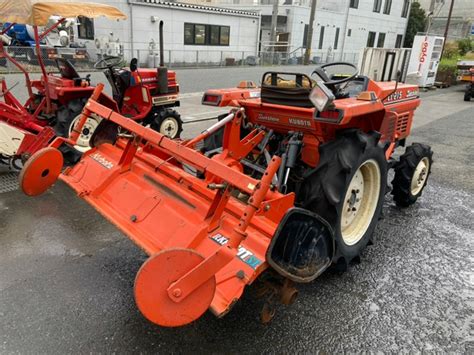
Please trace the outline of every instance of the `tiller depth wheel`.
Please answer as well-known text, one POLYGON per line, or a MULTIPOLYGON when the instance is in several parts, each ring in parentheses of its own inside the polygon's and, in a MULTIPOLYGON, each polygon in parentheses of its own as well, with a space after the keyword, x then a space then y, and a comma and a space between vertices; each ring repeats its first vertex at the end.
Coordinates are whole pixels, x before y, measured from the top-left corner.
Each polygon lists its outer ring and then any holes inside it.
POLYGON ((28 159, 20 173, 19 180, 20 187, 25 194, 29 196, 36 196, 42 194, 56 182, 61 172, 63 165, 63 158, 62 154, 57 148, 47 147, 39 150, 28 159))
MULTIPOLYGON (((190 294, 179 302, 172 300, 169 295, 167 290, 170 285, 189 272, 203 261, 204 257, 199 254, 195 251, 188 249, 168 249, 150 257, 142 266, 136 276, 134 290, 136 303, 141 312, 148 320, 161 326, 174 327, 182 326, 192 322, 200 317, 209 308, 214 296, 216 285, 215 277, 213 276, 202 284, 190 294)), ((176 294, 173 296, 180 296, 176 294)))

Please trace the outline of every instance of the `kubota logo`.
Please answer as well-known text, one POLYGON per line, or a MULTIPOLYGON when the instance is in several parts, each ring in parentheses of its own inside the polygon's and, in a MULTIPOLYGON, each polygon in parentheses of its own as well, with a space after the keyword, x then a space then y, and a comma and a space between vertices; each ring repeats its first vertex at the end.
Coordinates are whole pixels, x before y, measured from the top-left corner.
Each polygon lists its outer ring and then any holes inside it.
MULTIPOLYGON (((243 246, 239 246, 237 254, 237 257, 252 268, 255 269, 263 262, 256 257, 255 257, 253 253, 244 247, 243 246)), ((222 246, 227 244, 229 240, 228 238, 219 233, 211 237, 212 240, 222 246)))
POLYGON ((114 166, 114 164, 98 153, 95 153, 90 156, 93 160, 95 160, 96 161, 103 166, 108 169, 112 169, 114 166))

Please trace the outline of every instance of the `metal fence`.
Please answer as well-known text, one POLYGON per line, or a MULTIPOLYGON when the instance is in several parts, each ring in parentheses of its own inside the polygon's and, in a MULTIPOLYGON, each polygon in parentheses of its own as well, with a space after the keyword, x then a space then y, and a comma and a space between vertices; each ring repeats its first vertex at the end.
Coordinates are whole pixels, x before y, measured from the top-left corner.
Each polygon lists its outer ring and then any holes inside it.
MULTIPOLYGON (((188 68, 253 66, 292 65, 303 64, 304 50, 294 51, 290 53, 274 51, 256 52, 245 51, 191 50, 164 50, 164 64, 171 68, 188 68)), ((132 51, 126 50, 103 51, 93 48, 43 48, 40 54, 46 66, 48 71, 56 71, 56 58, 64 58, 70 60, 78 71, 90 71, 94 69, 94 64, 103 57, 113 55, 122 57, 125 65, 133 58, 137 58, 140 67, 151 68, 159 66, 160 58, 158 50, 141 49, 132 51)), ((38 55, 35 49, 30 47, 6 47, 6 51, 26 68, 30 72, 39 72, 38 55)), ((335 53, 316 51, 311 59, 313 64, 319 64, 336 61, 346 61, 357 64, 359 53, 335 53)), ((0 58, 0 73, 11 73, 18 72, 18 68, 11 63, 5 58, 0 58)))

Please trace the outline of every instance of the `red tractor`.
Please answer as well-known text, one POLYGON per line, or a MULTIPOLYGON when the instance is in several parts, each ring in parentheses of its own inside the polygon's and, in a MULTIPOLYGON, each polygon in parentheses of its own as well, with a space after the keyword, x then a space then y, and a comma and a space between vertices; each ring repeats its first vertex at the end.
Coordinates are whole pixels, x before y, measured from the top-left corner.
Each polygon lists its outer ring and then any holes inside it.
POLYGON ((78 163, 61 173, 63 161, 57 146, 74 143, 74 139, 57 138, 50 147, 37 152, 26 164, 20 176, 20 186, 28 196, 38 195, 47 190, 59 177, 81 197, 116 225, 150 256, 137 274, 134 291, 137 306, 148 320, 163 326, 181 326, 196 320, 208 309, 220 318, 228 313, 241 296, 246 286, 260 280, 267 298, 262 314, 264 321, 272 318, 274 302, 293 303, 297 293, 294 284, 311 282, 332 265, 344 268, 357 258, 371 240, 380 217, 387 188, 387 172, 391 168, 395 169, 392 190, 396 204, 402 207, 411 205, 420 197, 430 175, 433 153, 428 145, 413 143, 398 159, 393 156, 394 150, 404 146, 411 130, 414 112, 420 103, 417 86, 386 82, 375 82, 364 76, 358 76, 356 68, 349 63, 333 63, 317 68, 312 78, 302 74, 269 72, 264 75, 261 89, 245 82, 238 88, 206 91, 203 104, 217 106, 232 106, 230 112, 196 138, 183 142, 170 140, 165 135, 141 126, 98 102, 99 88, 86 105, 78 127, 92 114, 101 117, 106 124, 97 129, 91 141, 94 148, 86 152, 78 163))
MULTIPOLYGON (((74 126, 85 104, 94 90, 89 77, 81 77, 69 61, 61 58, 56 59, 60 75, 48 73, 42 56, 38 54, 38 61, 42 74, 40 80, 31 80, 27 69, 10 56, 0 40, 0 59, 8 60, 24 74, 28 93, 28 100, 23 104, 18 101, 7 86, 4 78, 0 76, 0 161, 9 163, 16 168, 21 168, 22 163, 37 150, 46 146, 55 136, 68 137, 74 126)), ((161 64, 159 69, 137 69, 137 61, 133 59, 129 69, 121 68, 122 60, 115 58, 105 58, 96 63, 96 68, 103 69, 112 86, 113 92, 113 99, 104 94, 100 100, 108 106, 128 117, 174 138, 179 137, 182 127, 181 116, 171 108, 179 106, 179 86, 176 80, 176 74, 163 66, 163 22, 160 22, 160 34, 161 64)), ((22 7, 14 0, 2 0, 0 4, 0 22, 11 23, 0 32, 1 36, 15 25, 15 21, 33 25, 37 54, 42 52, 41 41, 48 33, 61 24, 68 18, 84 15, 91 17, 105 16, 112 19, 126 19, 125 15, 117 9, 111 6, 91 3, 36 3, 32 5, 28 0, 22 0, 22 7), (38 27, 46 25, 51 16, 61 16, 55 24, 40 33, 38 27), (24 13, 17 17, 18 8, 24 13)), ((88 117, 77 143, 79 147, 88 147, 88 141, 99 121, 96 117, 88 117)), ((73 157, 78 155, 72 152, 66 153, 73 157)))

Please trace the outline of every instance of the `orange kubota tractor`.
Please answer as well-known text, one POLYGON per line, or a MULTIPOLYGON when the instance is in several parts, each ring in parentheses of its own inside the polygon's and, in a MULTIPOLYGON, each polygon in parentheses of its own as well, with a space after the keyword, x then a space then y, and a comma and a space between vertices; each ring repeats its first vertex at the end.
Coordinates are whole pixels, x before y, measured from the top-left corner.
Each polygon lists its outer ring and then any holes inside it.
POLYGON ((125 233, 150 256, 137 274, 134 289, 137 306, 148 320, 163 326, 181 326, 196 320, 209 308, 218 318, 224 316, 240 298, 246 287, 258 280, 262 280, 268 297, 262 316, 266 321, 273 315, 272 304, 276 299, 288 305, 294 300, 297 292, 293 284, 313 281, 331 265, 345 268, 371 240, 382 210, 389 167, 395 170, 392 193, 398 206, 412 205, 421 194, 429 176, 432 162, 432 152, 429 146, 415 143, 407 147, 399 159, 391 157, 395 149, 404 146, 412 125, 414 112, 420 103, 417 86, 386 82, 375 82, 358 74, 355 66, 345 63, 333 63, 316 69, 313 76, 271 72, 264 75, 261 89, 247 82, 234 89, 210 90, 203 97, 204 105, 231 106, 230 112, 197 137, 185 142, 174 141, 159 133, 139 125, 97 102, 100 86, 85 108, 78 127, 92 114, 102 117, 103 123, 91 139, 93 148, 84 154, 79 162, 62 173, 62 155, 56 148, 62 144, 74 144, 77 134, 68 139, 58 138, 49 147, 37 152, 26 164, 20 176, 20 186, 27 195, 40 195, 59 178, 125 233))

